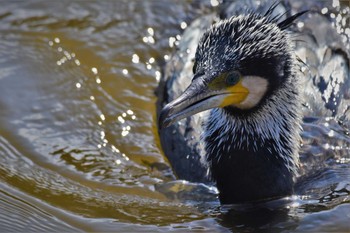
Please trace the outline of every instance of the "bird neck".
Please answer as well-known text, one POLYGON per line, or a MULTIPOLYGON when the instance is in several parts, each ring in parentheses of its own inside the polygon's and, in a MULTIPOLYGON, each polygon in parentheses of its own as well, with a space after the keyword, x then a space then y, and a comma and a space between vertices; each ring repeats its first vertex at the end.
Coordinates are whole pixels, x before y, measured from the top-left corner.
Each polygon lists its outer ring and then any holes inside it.
POLYGON ((288 88, 281 87, 279 91, 270 97, 263 106, 256 111, 245 116, 236 116, 224 109, 213 109, 210 114, 207 122, 204 126, 204 138, 206 153, 206 160, 211 178, 216 182, 220 200, 222 204, 252 201, 279 197, 292 194, 293 190, 293 179, 298 167, 298 151, 300 136, 299 98, 294 85, 297 85, 290 82, 288 88))

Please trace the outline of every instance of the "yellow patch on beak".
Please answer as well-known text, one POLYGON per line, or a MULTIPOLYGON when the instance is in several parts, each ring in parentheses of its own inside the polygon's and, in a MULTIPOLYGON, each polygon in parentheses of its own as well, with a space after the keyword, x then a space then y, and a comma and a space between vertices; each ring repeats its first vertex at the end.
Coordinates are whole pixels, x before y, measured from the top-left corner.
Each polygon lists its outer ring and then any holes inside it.
POLYGON ((245 100, 249 93, 249 90, 245 87, 242 84, 242 80, 240 80, 236 85, 232 86, 226 88, 226 97, 225 97, 220 105, 220 107, 224 107, 226 106, 238 104, 245 100))

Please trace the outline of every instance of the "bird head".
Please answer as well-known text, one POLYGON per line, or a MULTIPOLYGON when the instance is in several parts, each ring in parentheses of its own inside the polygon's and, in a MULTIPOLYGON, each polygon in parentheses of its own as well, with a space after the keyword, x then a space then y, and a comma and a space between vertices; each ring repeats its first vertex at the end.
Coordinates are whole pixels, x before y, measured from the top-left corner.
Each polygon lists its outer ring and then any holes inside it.
POLYGON ((193 69, 194 76, 190 85, 180 96, 165 106, 159 116, 160 127, 166 127, 181 119, 212 108, 223 108, 232 114, 240 114, 255 111, 262 107, 267 99, 291 76, 293 61, 288 35, 284 30, 299 16, 305 12, 296 14, 278 23, 280 17, 271 17, 274 6, 264 15, 252 14, 234 17, 220 21, 212 26, 203 34, 197 47, 193 69))

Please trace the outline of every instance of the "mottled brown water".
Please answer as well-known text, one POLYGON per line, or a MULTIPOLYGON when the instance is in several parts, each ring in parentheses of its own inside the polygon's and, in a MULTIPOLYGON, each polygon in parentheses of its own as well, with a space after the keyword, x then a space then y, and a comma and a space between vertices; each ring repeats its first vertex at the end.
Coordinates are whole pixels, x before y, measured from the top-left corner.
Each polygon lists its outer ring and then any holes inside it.
MULTIPOLYGON (((156 97, 154 93, 161 75, 161 69, 172 53, 175 41, 181 38, 182 30, 197 16, 214 10, 209 2, 185 1, 76 1, 26 1, 20 2, 2 1, 0 11, 0 218, 0 231, 47 231, 113 231, 117 232, 174 231, 186 232, 193 230, 212 232, 265 230, 272 226, 275 231, 289 231, 324 230, 349 231, 350 205, 349 136, 332 124, 328 128, 306 136, 311 140, 321 134, 327 134, 334 128, 343 144, 341 158, 332 169, 315 175, 315 183, 319 182, 320 191, 310 199, 299 197, 288 208, 292 211, 285 213, 284 209, 271 213, 255 213, 251 216, 220 208, 213 187, 176 181, 168 163, 160 148, 156 123, 156 97), (278 216, 266 222, 256 220, 262 216, 278 216), (341 183, 343 177, 349 178, 341 183)), ((309 128, 314 130, 315 126, 310 123, 309 128)))

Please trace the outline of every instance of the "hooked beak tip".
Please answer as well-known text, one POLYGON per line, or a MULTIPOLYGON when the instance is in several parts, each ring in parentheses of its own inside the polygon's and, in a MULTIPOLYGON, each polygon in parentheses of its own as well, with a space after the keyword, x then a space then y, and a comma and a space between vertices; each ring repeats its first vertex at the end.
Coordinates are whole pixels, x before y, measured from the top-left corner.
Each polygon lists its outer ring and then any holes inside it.
POLYGON ((159 117, 158 124, 159 122, 159 129, 162 129, 167 127, 171 125, 172 121, 171 118, 167 117, 171 114, 172 107, 167 104, 161 111, 159 117))

